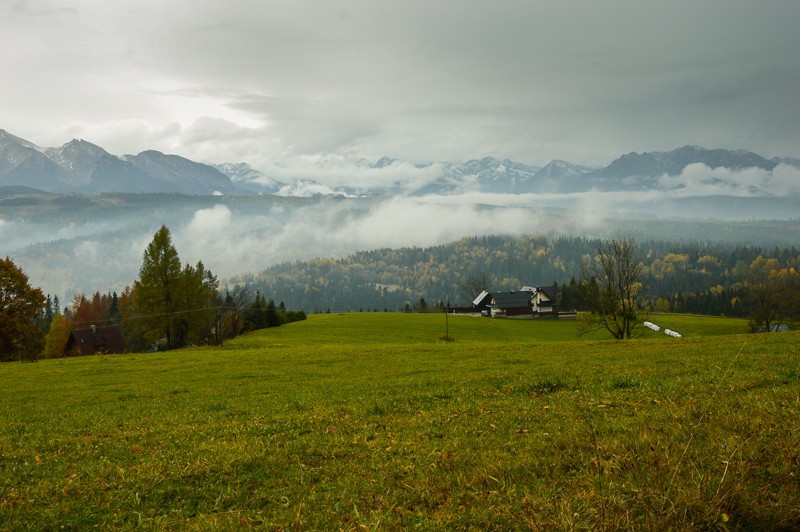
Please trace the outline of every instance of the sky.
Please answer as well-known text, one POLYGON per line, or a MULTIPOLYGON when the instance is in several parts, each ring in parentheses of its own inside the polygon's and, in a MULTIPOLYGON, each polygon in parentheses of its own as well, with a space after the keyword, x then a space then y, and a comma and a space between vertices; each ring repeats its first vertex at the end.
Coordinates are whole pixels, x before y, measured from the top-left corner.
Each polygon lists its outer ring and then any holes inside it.
POLYGON ((375 160, 385 155, 414 163, 469 160, 489 155, 541 166, 555 158, 589 166, 603 166, 625 152, 665 151, 689 144, 712 148, 745 148, 766 156, 800 156, 800 3, 795 0, 672 0, 668 2, 621 0, 472 1, 304 0, 169 0, 6 0, 0 4, 0 71, 0 128, 43 146, 59 146, 74 138, 83 138, 119 155, 153 149, 206 162, 246 162, 267 174, 300 176, 308 168, 375 160))

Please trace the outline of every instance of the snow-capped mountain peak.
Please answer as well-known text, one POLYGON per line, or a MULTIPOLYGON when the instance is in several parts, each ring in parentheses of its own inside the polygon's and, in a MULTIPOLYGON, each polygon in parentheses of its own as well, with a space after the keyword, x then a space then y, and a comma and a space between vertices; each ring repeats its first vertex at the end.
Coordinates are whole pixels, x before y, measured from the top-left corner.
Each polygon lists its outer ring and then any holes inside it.
POLYGON ((397 159, 386 156, 384 156, 374 163, 370 164, 369 167, 378 169, 387 167, 391 165, 397 161, 397 159))
POLYGON ((140 192, 165 192, 193 194, 234 194, 251 193, 301 195, 317 194, 355 196, 436 195, 475 192, 504 194, 577 192, 592 190, 611 191, 655 189, 666 186, 672 190, 689 180, 716 185, 723 180, 734 190, 750 193, 773 193, 778 184, 793 191, 792 170, 786 166, 800 166, 800 160, 789 158, 767 159, 748 150, 709 149, 688 145, 670 151, 632 152, 622 155, 603 168, 593 169, 556 159, 541 167, 490 156, 459 162, 414 163, 385 156, 372 163, 364 159, 354 160, 335 154, 319 158, 303 168, 274 167, 287 181, 283 182, 244 163, 201 164, 179 156, 148 150, 135 155, 117 156, 86 140, 74 139, 57 148, 43 148, 0 129, 0 186, 23 185, 57 193, 140 192), (759 189, 746 189, 744 180, 763 180, 759 189), (754 169, 746 175, 734 175, 746 169, 754 169), (771 173, 780 165, 776 180, 771 173))

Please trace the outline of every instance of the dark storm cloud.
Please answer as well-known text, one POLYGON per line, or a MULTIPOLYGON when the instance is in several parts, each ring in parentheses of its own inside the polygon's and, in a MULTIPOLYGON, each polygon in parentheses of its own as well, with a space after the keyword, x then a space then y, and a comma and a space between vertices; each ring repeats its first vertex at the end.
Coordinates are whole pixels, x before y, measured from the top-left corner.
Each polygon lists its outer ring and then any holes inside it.
POLYGON ((78 135, 122 154, 152 148, 210 161, 244 160, 258 165, 300 165, 331 155, 372 159, 386 154, 413 161, 462 160, 489 154, 541 165, 556 157, 598 166, 627 151, 668 150, 684 144, 753 149, 765 155, 797 155, 799 107, 796 96, 800 81, 800 33, 793 27, 800 18, 800 3, 775 0, 756 3, 733 0, 650 2, 621 1, 468 2, 309 1, 286 2, 243 0, 231 2, 142 0, 121 5, 79 0, 11 3, 0 20, 0 31, 11 43, 0 51, 0 60, 13 83, 2 84, 0 97, 11 103, 0 127, 43 144, 60 144, 78 135))

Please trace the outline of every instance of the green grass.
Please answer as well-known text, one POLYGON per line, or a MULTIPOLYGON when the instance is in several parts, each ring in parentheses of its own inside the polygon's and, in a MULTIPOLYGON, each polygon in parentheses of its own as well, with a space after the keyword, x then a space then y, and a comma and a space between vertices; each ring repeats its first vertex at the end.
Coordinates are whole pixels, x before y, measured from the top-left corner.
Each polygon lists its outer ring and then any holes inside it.
POLYGON ((680 340, 653 333, 625 343, 577 336, 575 321, 512 321, 450 316, 448 323, 453 342, 444 342, 444 315, 366 313, 311 316, 309 320, 242 337, 221 348, 203 348, 164 353, 95 357, 0 365, 0 529, 107 528, 227 528, 243 524, 273 528, 622 528, 800 528, 800 362, 798 334, 746 335, 747 324, 737 320, 666 315, 651 320, 685 334, 680 340))
MULTIPOLYGON (((685 337, 693 337, 738 334, 750 331, 748 320, 740 318, 721 318, 713 316, 705 316, 678 314, 653 314, 647 318, 662 328, 662 334, 664 329, 670 329, 678 332, 685 337)), ((647 330, 648 336, 659 335, 647 330)))

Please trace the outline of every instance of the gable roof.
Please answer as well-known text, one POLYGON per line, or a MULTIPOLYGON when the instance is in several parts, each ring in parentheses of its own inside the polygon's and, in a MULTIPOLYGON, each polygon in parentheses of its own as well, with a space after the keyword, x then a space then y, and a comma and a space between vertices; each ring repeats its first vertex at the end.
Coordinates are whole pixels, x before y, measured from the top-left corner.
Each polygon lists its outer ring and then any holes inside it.
POLYGON ((540 292, 546 296, 549 300, 554 301, 555 301, 556 297, 555 290, 551 287, 537 287, 536 290, 537 293, 540 292))
POLYGON ((121 331, 118 326, 107 326, 105 327, 94 327, 86 329, 76 329, 71 332, 68 341, 64 350, 65 355, 76 351, 82 355, 87 355, 103 353, 125 353, 126 347, 121 331))
POLYGON ((519 292, 498 292, 493 294, 494 299, 493 303, 495 307, 501 309, 524 308, 531 308, 531 292, 525 291, 521 291, 519 292))

